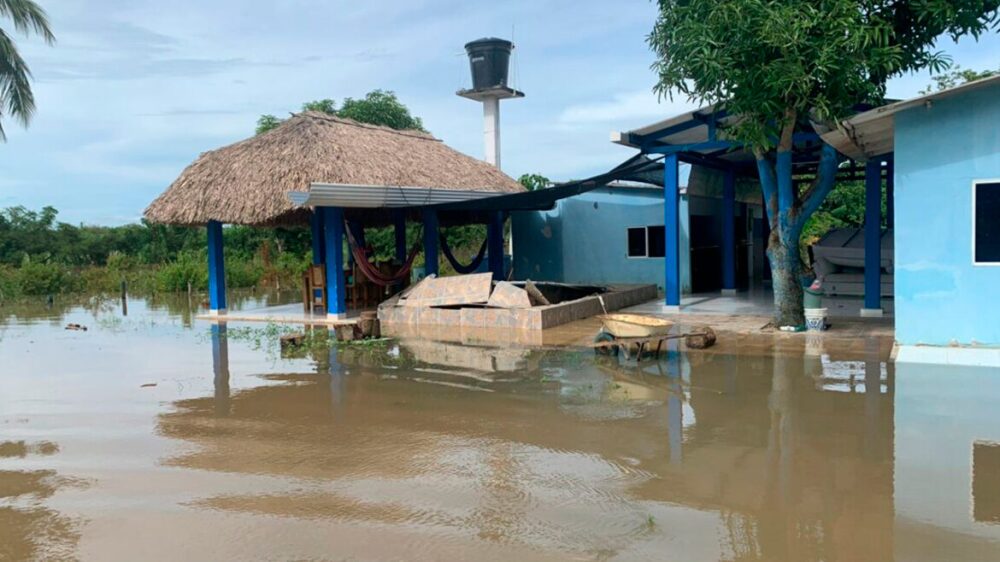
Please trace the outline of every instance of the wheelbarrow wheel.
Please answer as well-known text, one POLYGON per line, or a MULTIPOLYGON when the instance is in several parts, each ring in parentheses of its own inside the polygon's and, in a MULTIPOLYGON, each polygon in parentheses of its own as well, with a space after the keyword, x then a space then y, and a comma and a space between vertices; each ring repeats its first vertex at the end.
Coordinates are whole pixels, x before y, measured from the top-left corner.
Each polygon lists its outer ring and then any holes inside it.
MULTIPOLYGON (((595 352, 597 355, 610 356, 617 356, 619 352, 619 347, 616 345, 608 345, 606 346, 595 347, 595 352)), ((600 331, 594 338, 594 343, 600 343, 613 342, 617 339, 612 335, 604 331, 600 331)))

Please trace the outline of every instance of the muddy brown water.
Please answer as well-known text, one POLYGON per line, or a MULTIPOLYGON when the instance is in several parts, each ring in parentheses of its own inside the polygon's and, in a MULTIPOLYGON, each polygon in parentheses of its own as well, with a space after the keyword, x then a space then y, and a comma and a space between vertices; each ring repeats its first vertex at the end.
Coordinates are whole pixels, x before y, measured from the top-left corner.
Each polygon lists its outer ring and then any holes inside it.
MULTIPOLYGON (((127 318, 114 301, 91 300, 0 307, 0 560, 548 560, 815 561, 1000 560, 1000 372, 887 364, 885 342, 818 342, 796 346, 760 338, 706 352, 677 351, 640 368, 581 350, 498 348, 412 340, 371 347, 317 349, 282 358, 273 328, 233 323, 221 328, 193 320, 186 300, 130 300, 127 318), (87 325, 88 331, 65 331, 67 322, 87 325)), ((261 306, 263 298, 236 298, 234 308, 261 306)))

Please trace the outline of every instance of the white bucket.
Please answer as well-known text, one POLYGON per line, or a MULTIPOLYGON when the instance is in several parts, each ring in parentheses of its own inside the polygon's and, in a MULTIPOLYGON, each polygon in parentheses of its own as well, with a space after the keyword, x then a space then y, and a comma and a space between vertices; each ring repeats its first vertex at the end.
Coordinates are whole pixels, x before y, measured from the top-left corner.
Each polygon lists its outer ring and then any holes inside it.
POLYGON ((826 321, 828 310, 827 308, 807 308, 805 311, 806 326, 808 331, 824 331, 826 328, 826 321))

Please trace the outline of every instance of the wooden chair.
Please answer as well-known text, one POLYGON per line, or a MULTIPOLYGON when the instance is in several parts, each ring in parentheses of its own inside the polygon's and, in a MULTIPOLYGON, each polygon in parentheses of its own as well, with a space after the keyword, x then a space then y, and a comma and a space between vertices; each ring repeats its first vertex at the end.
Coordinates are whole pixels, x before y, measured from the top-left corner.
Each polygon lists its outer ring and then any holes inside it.
POLYGON ((326 278, 325 265, 320 264, 310 266, 303 276, 303 302, 307 312, 313 313, 318 306, 321 311, 327 311, 327 301, 326 278))

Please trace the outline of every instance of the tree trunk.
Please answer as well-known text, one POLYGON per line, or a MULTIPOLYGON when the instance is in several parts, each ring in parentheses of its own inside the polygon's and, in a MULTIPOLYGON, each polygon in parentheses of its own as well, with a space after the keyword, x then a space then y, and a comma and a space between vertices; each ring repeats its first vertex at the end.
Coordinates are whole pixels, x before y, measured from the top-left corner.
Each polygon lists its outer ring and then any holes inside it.
POLYGON ((805 322, 803 304, 803 291, 801 283, 802 267, 798 246, 798 236, 784 238, 780 236, 777 231, 772 231, 767 252, 771 268, 774 305, 774 321, 777 326, 802 326, 805 322))

